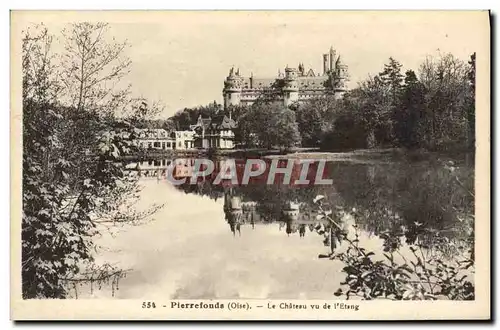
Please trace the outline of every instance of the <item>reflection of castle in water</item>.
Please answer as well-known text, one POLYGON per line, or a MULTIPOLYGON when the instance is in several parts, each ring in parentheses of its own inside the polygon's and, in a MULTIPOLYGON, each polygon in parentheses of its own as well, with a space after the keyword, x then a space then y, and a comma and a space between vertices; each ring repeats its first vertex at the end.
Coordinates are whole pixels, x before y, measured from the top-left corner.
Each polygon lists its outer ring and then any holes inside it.
POLYGON ((240 236, 241 234, 241 226, 244 224, 251 224, 253 230, 255 227, 255 223, 263 222, 260 215, 256 209, 256 202, 242 202, 240 197, 231 195, 232 189, 230 188, 224 195, 224 208, 225 218, 229 225, 232 233, 235 235, 237 231, 240 236))
POLYGON ((304 237, 306 232, 306 227, 312 231, 323 222, 317 219, 317 212, 311 211, 301 211, 300 203, 292 201, 287 201, 281 207, 280 217, 275 219, 264 216, 259 209, 259 203, 255 201, 242 201, 241 197, 234 194, 233 188, 229 187, 224 193, 224 205, 225 221, 229 224, 232 234, 241 236, 241 228, 245 225, 250 225, 253 230, 256 224, 268 224, 278 221, 280 231, 284 226, 287 235, 299 233, 300 237, 304 237))
MULTIPOLYGON (((314 178, 317 166, 313 164, 309 167, 311 183, 303 185, 293 184, 288 185, 280 184, 282 178, 277 178, 273 184, 267 184, 268 175, 267 171, 249 181, 247 185, 241 184, 242 172, 245 166, 245 159, 236 159, 237 184, 224 176, 218 185, 213 182, 220 169, 225 168, 225 159, 213 158, 215 170, 212 175, 202 178, 192 185, 188 183, 174 186, 185 193, 203 195, 215 200, 223 197, 225 218, 233 233, 240 235, 243 228, 254 228, 258 225, 277 223, 288 235, 297 233, 303 237, 309 228, 321 234, 328 232, 323 228, 317 228, 325 225, 315 220, 317 207, 311 202, 318 194, 325 195, 330 207, 341 206, 348 210, 355 207, 360 215, 357 221, 359 229, 377 235, 387 231, 401 232, 405 227, 405 236, 411 243, 417 239, 433 246, 433 232, 437 230, 450 239, 463 240, 465 235, 461 229, 462 223, 457 220, 457 211, 452 207, 465 207, 464 212, 469 213, 473 212, 473 200, 463 191, 458 191, 448 183, 450 179, 449 173, 438 167, 433 175, 429 178, 429 164, 434 164, 427 161, 409 168, 406 163, 396 163, 368 164, 353 162, 330 162, 326 168, 327 177, 333 180, 333 185, 314 185, 314 178), (450 204, 450 196, 461 196, 453 199, 454 203, 447 210, 441 207, 450 204), (415 223, 424 223, 418 228, 415 223)), ((161 179, 168 168, 172 169, 174 178, 189 178, 192 174, 194 158, 184 159, 164 159, 142 160, 126 165, 127 170, 146 178, 161 179)), ((290 183, 300 176, 301 170, 300 164, 294 164, 290 183)))

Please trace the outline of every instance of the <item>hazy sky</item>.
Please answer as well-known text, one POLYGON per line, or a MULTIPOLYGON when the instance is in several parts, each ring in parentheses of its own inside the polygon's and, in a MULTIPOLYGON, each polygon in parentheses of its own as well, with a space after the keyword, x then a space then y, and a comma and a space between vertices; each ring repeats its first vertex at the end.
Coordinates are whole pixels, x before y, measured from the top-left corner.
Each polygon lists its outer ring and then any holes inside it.
POLYGON ((307 70, 311 67, 317 74, 322 69, 322 55, 333 46, 348 66, 351 79, 349 86, 353 87, 368 75, 380 72, 390 56, 401 62, 405 69, 417 69, 426 55, 450 52, 464 60, 473 52, 481 49, 489 37, 486 33, 487 13, 456 12, 282 12, 125 12, 102 12, 54 12, 29 13, 22 17, 22 21, 43 22, 50 28, 58 29, 65 23, 74 21, 97 20, 110 22, 112 34, 118 39, 127 39, 132 46, 127 52, 132 61, 132 70, 127 79, 132 85, 134 94, 153 100, 160 100, 166 105, 165 116, 171 116, 177 109, 210 103, 214 100, 222 103, 223 81, 232 65, 239 69, 242 75, 273 77, 287 65, 296 67, 298 62, 303 62, 307 70))

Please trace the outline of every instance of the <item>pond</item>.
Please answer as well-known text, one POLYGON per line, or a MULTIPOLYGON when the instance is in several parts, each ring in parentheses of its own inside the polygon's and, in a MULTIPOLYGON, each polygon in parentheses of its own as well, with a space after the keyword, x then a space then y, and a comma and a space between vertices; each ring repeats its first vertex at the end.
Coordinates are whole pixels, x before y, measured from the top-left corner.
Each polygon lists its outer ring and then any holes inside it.
MULTIPOLYGON (((449 242, 466 242, 471 235, 470 219, 474 213, 474 170, 466 159, 430 156, 421 159, 378 157, 326 161, 324 176, 333 181, 327 185, 302 184, 280 185, 281 176, 272 184, 266 184, 257 179, 246 185, 231 183, 229 179, 216 183, 213 177, 205 177, 193 184, 174 185, 158 177, 158 169, 172 165, 174 160, 145 161, 140 167, 142 191, 138 207, 145 207, 154 202, 166 204, 155 216, 153 221, 141 226, 125 229, 113 236, 103 236, 98 243, 107 248, 99 253, 97 260, 113 263, 131 271, 122 281, 114 296, 118 298, 137 299, 146 296, 150 299, 247 298, 292 299, 331 299, 344 278, 341 261, 318 258, 333 251, 328 235, 323 235, 320 228, 325 220, 318 217, 318 205, 314 203, 315 196, 324 195, 323 208, 356 212, 361 244, 375 251, 384 251, 388 243, 379 237, 382 233, 404 231, 406 243, 423 242, 429 248, 444 242, 432 234, 438 232, 449 242)), ((102 298, 110 295, 105 289, 91 294, 102 298)), ((194 163, 186 158, 182 164, 187 168, 194 163)), ((137 165, 128 165, 129 169, 137 169, 137 165)), ((340 221, 351 221, 346 217, 340 221)))

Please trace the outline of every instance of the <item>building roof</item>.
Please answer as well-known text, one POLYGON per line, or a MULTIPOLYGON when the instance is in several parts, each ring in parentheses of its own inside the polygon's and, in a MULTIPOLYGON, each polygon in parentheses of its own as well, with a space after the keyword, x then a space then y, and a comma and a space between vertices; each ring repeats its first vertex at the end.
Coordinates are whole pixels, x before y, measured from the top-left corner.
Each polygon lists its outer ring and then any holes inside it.
POLYGON ((201 121, 202 125, 206 127, 208 127, 212 122, 212 118, 210 117, 206 118, 202 118, 201 121))
POLYGON ((309 69, 309 70, 305 76, 308 77, 314 77, 316 76, 313 70, 314 69, 309 69))
MULTIPOLYGON (((299 89, 320 89, 324 88, 324 82, 328 79, 327 75, 320 76, 316 76, 313 70, 311 68, 304 76, 299 76, 295 79, 297 79, 299 85, 299 89)), ((243 90, 251 90, 268 89, 273 88, 276 82, 282 78, 274 78, 242 77, 242 84, 243 90)))
POLYGON ((299 90, 316 89, 323 89, 324 87, 324 83, 328 80, 328 76, 317 76, 315 77, 300 77, 297 79, 298 81, 299 90))
POLYGON ((277 78, 254 78, 256 77, 252 78, 252 88, 269 88, 273 85, 277 78))
POLYGON ((165 138, 169 137, 169 132, 162 128, 146 128, 142 129, 137 129, 137 134, 139 138, 165 138))
POLYGON ((224 115, 224 116, 221 122, 218 126, 219 129, 223 129, 225 130, 232 129, 236 128, 236 124, 234 120, 224 115))
POLYGON ((201 114, 196 125, 192 125, 192 129, 195 129, 197 127, 203 127, 205 130, 210 129, 215 129, 213 130, 221 129, 225 130, 232 129, 236 128, 236 122, 225 115, 223 116, 219 116, 212 119, 211 117, 207 118, 201 118, 201 114))

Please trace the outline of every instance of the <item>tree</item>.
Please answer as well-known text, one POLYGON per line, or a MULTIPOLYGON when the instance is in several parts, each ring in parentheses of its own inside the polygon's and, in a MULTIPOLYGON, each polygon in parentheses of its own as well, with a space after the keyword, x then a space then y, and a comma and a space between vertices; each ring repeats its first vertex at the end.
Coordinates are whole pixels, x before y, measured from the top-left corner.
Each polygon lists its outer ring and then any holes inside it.
POLYGON ((324 123, 323 122, 324 119, 318 108, 309 105, 305 105, 298 108, 299 109, 295 112, 299 129, 301 133, 302 141, 302 146, 306 147, 317 146, 322 139, 324 123))
POLYGON ((212 118, 221 115, 225 115, 229 117, 231 111, 231 117, 236 120, 238 115, 241 113, 241 106, 232 106, 227 109, 223 109, 222 105, 215 101, 205 106, 200 106, 192 108, 185 108, 176 112, 169 120, 173 122, 177 130, 182 130, 189 129, 189 125, 195 125, 200 115, 203 118, 212 118))
POLYGON ((475 56, 471 56, 469 66, 449 53, 438 58, 427 57, 420 67, 418 74, 411 70, 406 71, 405 77, 401 73, 401 64, 391 57, 382 72, 361 82, 358 87, 346 93, 340 103, 339 110, 322 114, 317 109, 305 107, 297 109, 297 119, 305 142, 320 131, 319 121, 322 120, 329 123, 330 127, 323 135, 322 146, 327 149, 346 149, 363 147, 372 148, 386 146, 392 147, 397 146, 412 148, 442 149, 473 148, 475 117, 474 98, 475 82, 475 56), (363 135, 367 142, 361 144, 358 138, 363 135))
POLYGON ((56 67, 53 62, 54 58, 52 51, 53 36, 49 34, 47 28, 42 25, 35 26, 25 31, 22 42, 22 50, 23 56, 22 60, 23 80, 23 91, 22 89, 23 100, 30 100, 42 104, 52 102, 61 90, 60 82, 56 78, 57 74, 56 67))
POLYGON ((420 146, 425 128, 422 121, 422 117, 425 112, 425 91, 422 85, 418 80, 414 70, 408 70, 406 73, 404 87, 403 85, 400 100, 400 106, 394 114, 395 136, 398 143, 402 146, 410 148, 414 148, 420 146))
POLYGON ((388 141, 391 136, 392 128, 392 115, 393 109, 388 85, 383 82, 378 75, 361 83, 358 91, 352 94, 358 94, 359 96, 356 102, 363 126, 367 132, 366 137, 366 147, 371 148, 379 146, 388 141))
POLYGON ((403 75, 401 72, 402 65, 398 61, 391 57, 389 59, 389 63, 384 65, 384 70, 378 74, 383 84, 384 84, 388 87, 390 95, 391 95, 393 107, 397 105, 399 96, 402 88, 403 79, 403 75))
POLYGON ((240 133, 243 143, 247 146, 258 146, 265 147, 269 149, 273 147, 288 148, 297 145, 300 141, 300 135, 298 130, 298 126, 295 120, 295 113, 291 110, 283 106, 281 102, 268 103, 263 101, 260 101, 253 104, 240 119, 239 123, 240 129, 240 133))
POLYGON ((426 147, 433 149, 443 149, 454 146, 465 145, 467 138, 467 114, 466 97, 469 84, 467 78, 467 69, 464 62, 458 59, 451 54, 440 55, 440 58, 427 57, 420 67, 419 72, 420 80, 426 91, 426 106, 427 112, 425 116, 427 130, 426 134, 426 147))
POLYGON ((467 94, 466 99, 466 106, 468 129, 468 149, 475 149, 475 103, 476 81, 476 53, 473 53, 470 57, 468 71, 467 76, 469 85, 467 94))
POLYGON ((395 137, 394 126, 394 117, 399 115, 397 114, 400 110, 400 98, 402 90, 403 76, 401 72, 402 65, 398 61, 391 57, 389 59, 389 63, 384 65, 384 69, 379 75, 380 79, 385 86, 387 90, 391 109, 392 117, 390 121, 388 122, 386 127, 387 129, 385 138, 386 142, 394 142, 398 139, 395 137))
POLYGON ((124 117, 129 119, 131 123, 134 127, 143 128, 164 128, 164 126, 168 127, 172 125, 172 123, 167 123, 167 120, 157 119, 152 119, 154 118, 164 111, 164 105, 157 101, 153 102, 149 102, 145 98, 141 97, 139 98, 133 98, 128 101, 128 106, 123 109, 123 113, 124 117))
POLYGON ((362 116, 363 112, 361 111, 363 95, 359 88, 350 91, 344 94, 343 98, 336 103, 336 110, 333 114, 333 118, 325 121, 329 124, 323 136, 321 143, 321 148, 325 150, 334 151, 341 151, 357 149, 366 147, 367 139, 367 131, 365 127, 365 122, 362 116))
POLYGON ((68 101, 70 105, 78 110, 86 109, 87 111, 99 109, 99 111, 116 111, 119 107, 128 93, 128 89, 115 89, 116 85, 124 75, 128 74, 131 61, 123 53, 128 46, 127 42, 115 42, 114 38, 109 36, 109 25, 101 22, 95 23, 83 22, 72 24, 62 32, 65 39, 65 52, 62 57, 62 80, 66 88, 68 101))
POLYGON ((37 260, 37 254, 45 254, 48 249, 52 247, 53 236, 49 238, 45 230, 51 230, 52 224, 51 218, 54 217, 53 196, 57 188, 43 184, 54 175, 52 168, 50 156, 50 150, 59 147, 59 142, 51 135, 51 129, 58 120, 59 115, 51 108, 57 91, 54 72, 55 67, 52 63, 51 47, 53 36, 49 35, 47 29, 38 27, 34 31, 28 30, 24 33, 22 45, 23 95, 23 208, 22 231, 22 289, 24 298, 36 297, 40 291, 47 297, 59 297, 64 291, 58 286, 52 284, 58 281, 57 276, 50 272, 51 265, 46 265, 43 259, 37 260))
POLYGON ((333 97, 333 96, 329 96, 325 98, 317 98, 311 99, 297 106, 295 112, 298 126, 302 139, 302 146, 307 147, 317 147, 323 139, 325 133, 330 130, 337 116, 339 102, 333 97))
POLYGON ((271 116, 275 116, 272 120, 275 126, 273 132, 272 139, 273 145, 278 146, 285 149, 296 146, 300 143, 301 138, 299 133, 298 126, 295 119, 295 113, 291 110, 287 108, 283 109, 275 108, 271 116))
MULTIPOLYGON (((24 298, 65 298, 70 289, 82 282, 97 282, 110 281, 115 285, 123 274, 122 270, 106 264, 94 264, 93 253, 97 249, 92 239, 100 230, 111 229, 120 224, 135 224, 156 211, 156 206, 143 212, 136 212, 131 206, 136 199, 137 188, 136 179, 126 175, 119 161, 121 156, 133 152, 135 147, 130 134, 133 130, 128 120, 115 117, 109 106, 116 103, 100 103, 91 90, 95 90, 100 83, 91 83, 98 77, 107 77, 102 81, 115 82, 121 76, 116 73, 111 76, 102 73, 110 62, 101 62, 100 69, 89 64, 83 65, 82 84, 70 85, 66 79, 63 89, 58 79, 61 75, 55 62, 56 56, 51 51, 52 36, 44 28, 39 32, 26 31, 23 40, 23 205, 22 232, 22 290, 24 298), (76 102, 68 103, 68 96, 77 95, 76 102)), ((117 53, 113 51, 106 56, 107 46, 95 43, 101 58, 117 57, 117 53)), ((88 34, 72 35, 75 40, 88 40, 88 34)), ((106 92, 102 84, 99 88, 103 96, 106 92)), ((79 53, 69 53, 78 58, 79 53)))

